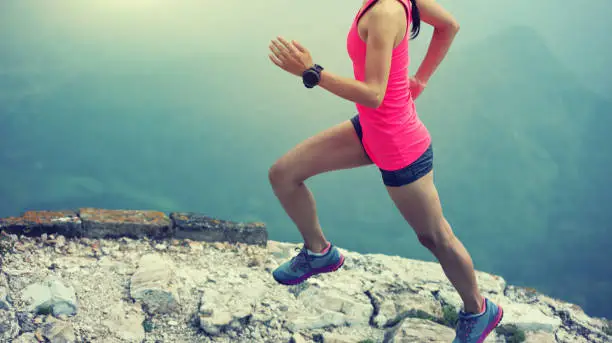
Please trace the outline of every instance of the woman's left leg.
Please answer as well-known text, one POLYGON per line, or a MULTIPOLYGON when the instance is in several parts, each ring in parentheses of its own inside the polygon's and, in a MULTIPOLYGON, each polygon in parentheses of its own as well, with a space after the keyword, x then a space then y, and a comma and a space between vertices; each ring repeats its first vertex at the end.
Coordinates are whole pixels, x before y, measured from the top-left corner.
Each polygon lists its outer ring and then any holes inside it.
POLYGON ((464 246, 454 234, 450 225, 443 215, 438 193, 433 181, 433 170, 412 183, 398 187, 387 186, 387 191, 404 218, 415 231, 421 244, 430 250, 440 263, 447 277, 460 294, 467 312, 477 313, 481 311, 483 299, 479 292, 472 260, 468 252, 464 246))
MULTIPOLYGON (((428 248, 440 263, 446 275, 461 297, 464 303, 464 309, 460 312, 459 321, 456 328, 456 336, 453 342, 472 343, 481 343, 500 322, 503 315, 503 309, 480 294, 471 257, 464 246, 454 234, 450 225, 443 215, 438 193, 433 180, 433 169, 416 180, 407 180, 405 185, 388 185, 386 181, 388 193, 405 219, 415 231, 421 244, 428 248)), ((394 182, 401 181, 401 174, 392 174, 391 178, 394 182)), ((403 175, 415 175, 419 172, 408 172, 403 175)), ((416 170, 423 167, 419 165, 416 170)))

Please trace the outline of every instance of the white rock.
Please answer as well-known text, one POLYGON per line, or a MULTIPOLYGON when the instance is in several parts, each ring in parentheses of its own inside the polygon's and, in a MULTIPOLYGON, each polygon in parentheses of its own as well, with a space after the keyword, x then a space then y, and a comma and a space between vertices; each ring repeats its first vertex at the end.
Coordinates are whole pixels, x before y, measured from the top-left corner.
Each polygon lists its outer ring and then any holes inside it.
POLYGON ((204 289, 201 299, 199 313, 199 317, 200 327, 206 332, 211 335, 218 335, 223 328, 228 327, 239 330, 245 318, 251 316, 254 311, 254 307, 262 295, 267 289, 266 285, 261 282, 254 280, 248 284, 236 285, 231 288, 223 288, 221 289, 209 288, 204 289))
POLYGON ((442 311, 440 303, 436 300, 430 292, 417 292, 407 285, 402 283, 385 283, 376 283, 370 291, 370 293, 378 307, 379 312, 373 320, 379 328, 383 328, 389 325, 395 324, 400 315, 407 313, 417 314, 417 312, 421 312, 433 317, 438 318, 442 317, 442 311))
POLYGON ((393 343, 449 343, 454 339, 455 335, 454 329, 426 320, 414 318, 405 319, 395 333, 393 343))
POLYGON ((592 343, 587 340, 587 339, 582 336, 577 334, 577 333, 567 331, 566 329, 562 327, 556 332, 555 336, 558 343, 592 343))
POLYGON ((144 305, 148 312, 163 314, 168 313, 178 308, 178 296, 170 286, 173 274, 172 271, 174 267, 168 260, 163 258, 157 254, 149 254, 143 256, 138 263, 138 268, 132 276, 130 286, 130 296, 144 305))
POLYGON ((42 332, 44 337, 48 339, 52 343, 72 343, 76 341, 76 337, 71 323, 64 321, 55 319, 51 317, 44 323, 42 332))
POLYGON ((595 342, 595 343, 611 341, 608 335, 605 334, 604 329, 607 325, 606 321, 598 318, 592 318, 586 315, 581 307, 576 305, 554 299, 544 295, 540 295, 538 298, 550 312, 561 319, 566 328, 573 332, 580 332, 580 337, 587 337, 589 342, 595 342))
POLYGON ((312 330, 330 328, 328 327, 342 326, 346 325, 346 319, 344 315, 338 312, 326 310, 321 310, 316 314, 305 314, 302 312, 293 311, 288 313, 286 317, 286 321, 284 325, 290 332, 299 332, 305 330, 312 330))
POLYGON ((342 335, 334 333, 329 333, 327 332, 323 334, 323 342, 326 343, 355 343, 355 338, 347 335, 342 335))
POLYGON ((143 325, 144 317, 144 313, 135 306, 121 301, 115 303, 110 306, 106 318, 101 322, 109 331, 112 334, 123 342, 142 342, 145 338, 145 333, 143 325))
POLYGON ((303 336, 299 334, 295 334, 291 337, 290 342, 291 343, 306 343, 306 341, 303 337, 303 336))
POLYGON ((504 311, 504 315, 503 324, 513 324, 525 331, 541 331, 551 333, 555 332, 560 326, 562 322, 558 317, 551 317, 546 315, 538 308, 528 304, 512 303, 500 303, 504 311))
POLYGON ((75 291, 72 286, 66 286, 58 279, 52 276, 50 276, 41 283, 35 283, 28 286, 23 290, 21 295, 22 299, 28 303, 28 310, 32 312, 41 311, 45 312, 50 311, 56 316, 61 314, 68 315, 72 315, 76 314, 77 308, 77 303, 75 291))
POLYGON ((3 286, 0 286, 0 310, 6 310, 10 309, 11 305, 10 305, 8 288, 3 286))
POLYGON ((523 343, 556 343, 555 335, 551 333, 541 332, 530 332, 526 333, 526 339, 523 343))
MULTIPOLYGON (((339 314, 343 319, 343 324, 351 326, 369 325, 369 320, 373 310, 369 300, 363 293, 360 297, 354 296, 349 296, 340 289, 328 287, 324 288, 313 287, 309 287, 299 294, 298 301, 310 309, 311 313, 315 313, 326 310, 339 314)), ((338 316, 333 316, 335 322, 338 316)))
POLYGON ((39 343, 39 342, 36 338, 35 334, 33 333, 23 333, 23 334, 15 338, 12 342, 13 343, 39 343))

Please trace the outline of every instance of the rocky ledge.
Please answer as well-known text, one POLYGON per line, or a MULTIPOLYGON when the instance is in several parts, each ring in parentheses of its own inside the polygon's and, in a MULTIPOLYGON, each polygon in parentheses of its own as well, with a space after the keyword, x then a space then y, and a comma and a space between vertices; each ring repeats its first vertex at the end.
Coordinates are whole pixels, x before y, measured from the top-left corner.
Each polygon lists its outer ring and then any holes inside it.
MULTIPOLYGON (((451 342, 454 336, 453 326, 461 302, 438 264, 376 254, 363 254, 342 250, 346 257, 345 266, 337 272, 314 277, 300 285, 287 287, 276 283, 270 275, 272 269, 295 254, 300 245, 268 241, 264 224, 241 224, 190 213, 173 213, 168 216, 159 212, 82 209, 78 211, 28 212, 19 217, 0 219, 0 342, 152 342, 336 342, 451 342)), ((612 342, 609 320, 588 317, 578 306, 548 297, 534 290, 507 285, 503 277, 477 272, 483 293, 505 308, 504 321, 485 342, 612 342)))

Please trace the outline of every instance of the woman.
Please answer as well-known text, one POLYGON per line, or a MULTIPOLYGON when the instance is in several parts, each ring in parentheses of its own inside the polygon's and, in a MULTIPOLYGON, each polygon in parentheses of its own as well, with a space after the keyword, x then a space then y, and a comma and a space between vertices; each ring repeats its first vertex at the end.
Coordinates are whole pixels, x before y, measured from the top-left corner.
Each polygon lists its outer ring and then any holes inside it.
POLYGON ((279 37, 270 43, 270 60, 282 69, 299 77, 307 88, 318 86, 338 96, 355 103, 358 115, 303 141, 279 159, 269 170, 269 178, 275 194, 303 237, 304 245, 300 253, 277 268, 273 273, 275 280, 286 285, 301 283, 312 275, 334 271, 342 266, 345 257, 323 235, 317 216, 314 198, 304 183, 309 177, 325 172, 375 164, 379 169, 389 195, 407 222, 415 231, 420 241, 439 261, 446 275, 461 296, 464 304, 457 327, 455 342, 482 342, 501 320, 503 313, 502 308, 480 294, 471 258, 463 245, 453 233, 443 214, 433 178, 433 154, 430 135, 416 113, 414 102, 446 54, 458 30, 456 20, 434 0, 365 0, 354 19, 347 38, 347 50, 353 63, 355 79, 336 75, 313 62, 310 52, 297 41, 288 41, 279 37), (413 77, 409 77, 408 70, 409 61, 408 40, 418 35, 421 19, 434 27, 434 33, 424 60, 413 77))

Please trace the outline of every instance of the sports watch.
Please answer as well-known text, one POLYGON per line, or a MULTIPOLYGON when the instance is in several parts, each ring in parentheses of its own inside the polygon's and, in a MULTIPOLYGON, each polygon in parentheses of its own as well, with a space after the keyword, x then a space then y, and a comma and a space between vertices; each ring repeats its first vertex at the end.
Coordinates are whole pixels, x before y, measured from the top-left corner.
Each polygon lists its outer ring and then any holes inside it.
POLYGON ((320 81, 321 77, 321 72, 324 68, 318 64, 314 64, 313 66, 303 72, 302 77, 303 82, 306 88, 312 88, 316 86, 320 81))

